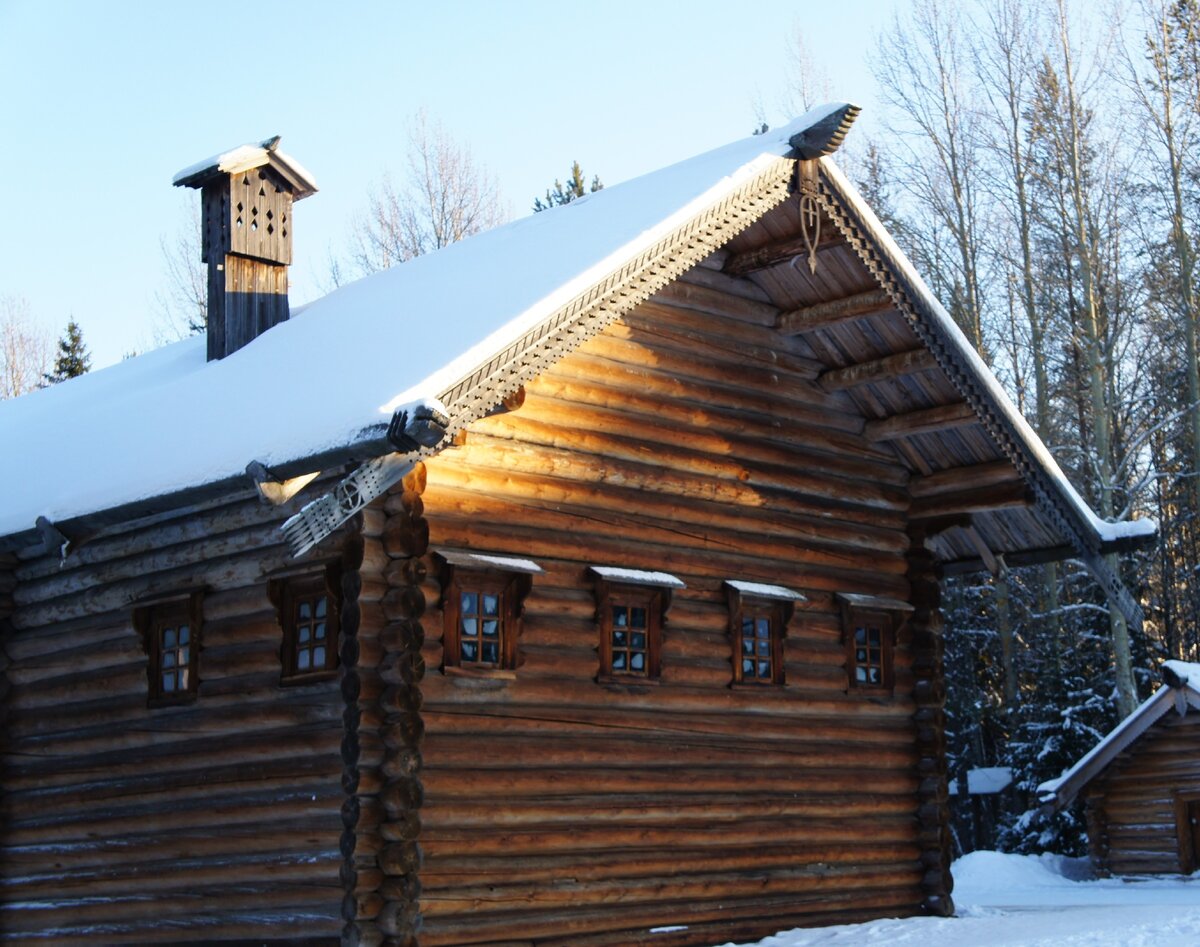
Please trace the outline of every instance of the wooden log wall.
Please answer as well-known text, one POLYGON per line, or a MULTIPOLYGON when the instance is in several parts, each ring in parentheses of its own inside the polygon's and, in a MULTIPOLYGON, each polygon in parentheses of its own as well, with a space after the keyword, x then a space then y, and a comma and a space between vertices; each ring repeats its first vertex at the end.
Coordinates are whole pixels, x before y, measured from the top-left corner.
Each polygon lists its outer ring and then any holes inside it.
POLYGON ((1111 764, 1107 772, 1088 786, 1087 811, 1091 856, 1099 869, 1116 874, 1177 873, 1192 866, 1181 864, 1181 847, 1187 844, 1178 831, 1177 795, 1200 797, 1200 713, 1191 708, 1183 718, 1171 710, 1111 764))
MULTIPOLYGON (((779 928, 918 913, 945 888, 941 825, 945 787, 937 769, 919 772, 937 746, 936 651, 936 591, 926 559, 906 560, 907 474, 889 451, 864 440, 862 419, 815 385, 816 371, 798 341, 719 313, 721 300, 749 304, 744 283, 706 270, 704 310, 683 293, 646 304, 530 384, 521 408, 471 425, 460 445, 429 460, 423 503, 431 548, 466 548, 531 557, 543 567, 528 597, 515 674, 444 674, 438 586, 432 569, 425 580, 422 778, 421 944, 701 944, 754 939, 779 928), (662 644, 662 680, 655 684, 597 684, 599 641, 589 564, 672 571, 688 585, 675 593, 662 644), (849 691, 836 593, 853 591, 908 599, 911 576, 922 584, 920 646, 904 631, 897 642, 895 696, 849 691), (786 634, 783 686, 733 686, 725 579, 778 583, 806 594, 786 634)), ((402 517, 411 500, 395 495, 386 502, 389 517, 402 517)))
POLYGON ((10 627, 0 628, 10 687, 4 749, 3 837, 0 841, 0 930, 13 941, 48 939, 55 943, 314 940, 336 938, 341 927, 339 876, 341 694, 336 680, 280 687, 281 630, 267 591, 267 574, 293 563, 277 529, 290 508, 268 508, 248 493, 223 505, 93 541, 61 563, 53 556, 26 558, 0 573, 0 626, 11 594, 10 627), (132 604, 151 596, 204 588, 197 699, 189 704, 147 709, 147 655, 131 621, 132 604))

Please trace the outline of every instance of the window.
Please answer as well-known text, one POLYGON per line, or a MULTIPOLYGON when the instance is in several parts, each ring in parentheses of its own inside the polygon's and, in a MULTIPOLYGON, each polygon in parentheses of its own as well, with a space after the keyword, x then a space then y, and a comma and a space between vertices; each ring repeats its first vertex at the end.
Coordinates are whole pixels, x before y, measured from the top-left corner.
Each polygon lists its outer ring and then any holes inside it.
POLYGON ((601 597, 600 612, 602 633, 601 646, 601 678, 629 677, 633 678, 658 679, 661 670, 660 659, 662 597, 658 590, 609 586, 601 597))
POLYGON ((846 650, 846 665, 848 685, 851 690, 891 694, 894 689, 894 661, 893 656, 897 627, 903 624, 902 616, 913 611, 913 605, 897 599, 852 593, 838 593, 836 597, 842 609, 842 627, 846 650))
POLYGON ((333 566, 320 574, 278 579, 271 586, 271 597, 276 606, 282 631, 281 660, 281 684, 307 683, 332 677, 337 670, 340 622, 340 574, 333 566))
POLYGON ((514 669, 518 662, 517 644, 525 600, 532 586, 532 575, 543 571, 536 564, 522 559, 463 552, 443 551, 438 553, 442 591, 441 606, 443 613, 443 669, 460 669, 488 672, 514 669))
POLYGON ((767 685, 784 683, 783 644, 787 625, 793 615, 796 601, 805 601, 802 595, 780 586, 730 580, 725 583, 730 609, 730 630, 733 647, 733 680, 735 684, 767 685))
POLYGON ((151 706, 184 703, 194 699, 198 691, 201 601, 200 595, 196 593, 186 598, 137 607, 134 611, 134 624, 141 636, 147 656, 148 702, 151 706))
POLYGON ((634 682, 659 680, 661 675, 661 652, 662 630, 670 604, 673 589, 685 587, 675 576, 664 573, 593 566, 592 571, 596 582, 597 620, 600 631, 600 671, 597 679, 602 682, 634 682))
POLYGON ((852 687, 890 689, 892 685, 891 624, 890 617, 884 613, 849 608, 846 627, 849 644, 848 665, 852 687))

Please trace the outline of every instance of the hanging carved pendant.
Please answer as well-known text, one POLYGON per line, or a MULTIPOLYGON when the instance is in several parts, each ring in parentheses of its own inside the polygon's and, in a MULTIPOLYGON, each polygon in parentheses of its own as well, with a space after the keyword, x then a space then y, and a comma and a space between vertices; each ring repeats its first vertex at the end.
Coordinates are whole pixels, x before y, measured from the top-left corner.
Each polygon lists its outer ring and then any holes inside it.
POLYGON ((801 235, 808 253, 808 261, 810 272, 815 275, 817 268, 817 248, 820 237, 820 210, 816 195, 805 186, 800 195, 799 204, 801 235))

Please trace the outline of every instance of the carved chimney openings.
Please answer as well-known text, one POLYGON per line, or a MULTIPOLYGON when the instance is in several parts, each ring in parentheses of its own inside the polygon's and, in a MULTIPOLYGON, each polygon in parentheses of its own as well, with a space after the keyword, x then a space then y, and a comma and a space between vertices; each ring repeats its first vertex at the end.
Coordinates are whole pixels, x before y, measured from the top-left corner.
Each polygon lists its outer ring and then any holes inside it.
POLYGON ((291 261, 291 205, 318 190, 310 175, 295 160, 277 150, 278 135, 259 144, 245 145, 187 168, 175 176, 174 185, 201 188, 202 214, 202 258, 208 268, 207 348, 209 361, 231 354, 289 316, 287 268, 291 261))

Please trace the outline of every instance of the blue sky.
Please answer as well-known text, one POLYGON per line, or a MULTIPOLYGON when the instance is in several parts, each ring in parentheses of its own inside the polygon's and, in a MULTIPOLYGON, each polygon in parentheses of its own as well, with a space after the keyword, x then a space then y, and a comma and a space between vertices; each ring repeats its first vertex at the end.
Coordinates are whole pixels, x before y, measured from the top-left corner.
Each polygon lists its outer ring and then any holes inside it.
POLYGON ((802 0, 593 2, 317 3, 72 2, 0 0, 0 130, 0 295, 25 297, 34 318, 56 336, 72 316, 80 323, 97 367, 152 345, 156 295, 165 280, 160 242, 179 233, 196 193, 170 187, 174 172, 212 153, 273 135, 313 173, 322 191, 297 207, 292 301, 313 299, 327 280, 329 254, 344 252, 373 180, 403 167, 408 121, 422 107, 494 174, 516 217, 578 158, 586 172, 615 183, 748 134, 760 107, 773 125, 785 121, 789 37, 798 29, 815 61, 829 76, 832 97, 861 103, 869 130, 875 98, 865 56, 897 0, 859 0, 839 6, 802 0))

